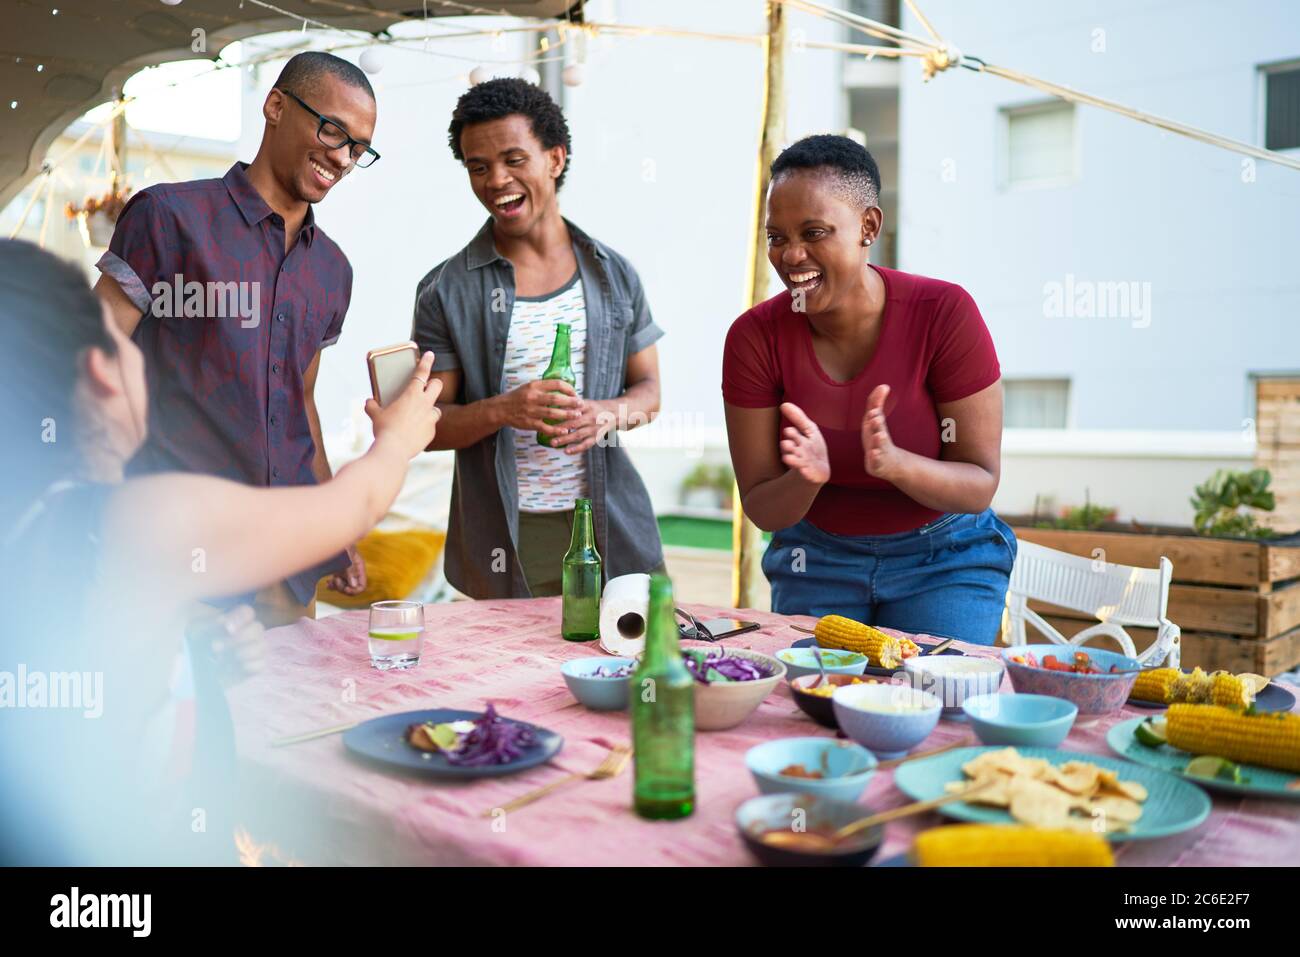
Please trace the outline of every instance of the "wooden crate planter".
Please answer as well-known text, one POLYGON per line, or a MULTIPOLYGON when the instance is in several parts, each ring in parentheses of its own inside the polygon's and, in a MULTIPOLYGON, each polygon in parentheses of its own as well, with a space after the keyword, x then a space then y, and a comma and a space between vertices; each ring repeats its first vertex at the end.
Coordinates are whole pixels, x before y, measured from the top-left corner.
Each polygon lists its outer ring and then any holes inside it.
MULTIPOLYGON (((1109 525, 1095 531, 1043 529, 1009 519, 1019 539, 1081 556, 1101 558, 1111 563, 1156 568, 1162 555, 1173 563, 1173 583, 1170 588, 1168 618, 1182 628, 1182 661, 1185 667, 1219 668, 1275 675, 1300 666, 1300 533, 1264 542, 1200 537, 1185 529, 1163 527, 1140 532, 1109 525)), ((1068 637, 1097 619, 1078 612, 1033 601, 1029 604, 1068 637)), ((1140 650, 1155 640, 1153 631, 1133 627, 1129 631, 1140 650)))

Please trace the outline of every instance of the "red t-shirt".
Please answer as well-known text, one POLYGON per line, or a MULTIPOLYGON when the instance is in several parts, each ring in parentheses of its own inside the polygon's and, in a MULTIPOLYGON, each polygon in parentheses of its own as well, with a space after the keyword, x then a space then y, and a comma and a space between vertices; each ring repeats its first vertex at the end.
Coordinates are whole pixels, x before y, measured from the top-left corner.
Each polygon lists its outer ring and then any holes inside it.
POLYGON ((772 408, 788 400, 801 408, 819 426, 826 443, 831 474, 805 517, 819 529, 842 535, 885 535, 915 529, 942 515, 920 504, 888 482, 866 474, 860 428, 869 394, 881 382, 892 387, 885 411, 891 436, 896 446, 930 458, 940 458, 941 431, 936 404, 962 399, 998 381, 1001 371, 990 334, 972 297, 956 284, 873 266, 885 283, 886 302, 874 355, 854 380, 840 384, 829 377, 817 360, 807 316, 794 312, 788 290, 750 309, 731 325, 724 348, 722 392, 726 403, 747 408, 772 408))

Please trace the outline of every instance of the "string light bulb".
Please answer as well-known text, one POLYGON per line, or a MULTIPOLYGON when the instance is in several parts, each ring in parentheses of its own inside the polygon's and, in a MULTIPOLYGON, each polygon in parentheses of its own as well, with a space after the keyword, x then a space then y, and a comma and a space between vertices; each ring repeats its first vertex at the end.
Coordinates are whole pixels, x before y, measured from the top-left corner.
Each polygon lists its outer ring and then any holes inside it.
POLYGON ((580 63, 571 63, 563 69, 561 76, 562 81, 565 86, 572 87, 576 87, 582 84, 585 78, 585 66, 580 63))
POLYGON ((540 85, 541 81, 540 73, 534 67, 525 67, 520 73, 520 78, 532 85, 540 85))
POLYGON ((486 81, 492 78, 492 73, 485 65, 478 65, 469 73, 469 81, 470 85, 477 85, 486 81))
POLYGON ((378 74, 384 67, 384 56, 379 46, 373 44, 362 52, 359 59, 359 64, 363 71, 370 75, 378 74))

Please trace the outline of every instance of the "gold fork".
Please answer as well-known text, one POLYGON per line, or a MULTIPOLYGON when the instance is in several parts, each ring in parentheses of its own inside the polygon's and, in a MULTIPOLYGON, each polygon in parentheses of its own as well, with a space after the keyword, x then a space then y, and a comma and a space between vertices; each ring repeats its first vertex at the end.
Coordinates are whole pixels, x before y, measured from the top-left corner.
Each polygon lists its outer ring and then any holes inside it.
POLYGON ((621 773, 632 756, 632 748, 625 744, 617 744, 612 747, 609 753, 597 768, 587 773, 575 773, 538 788, 519 797, 498 808, 494 807, 483 812, 482 817, 492 817, 496 811, 511 811, 530 804, 569 783, 582 780, 601 780, 614 777, 621 773))

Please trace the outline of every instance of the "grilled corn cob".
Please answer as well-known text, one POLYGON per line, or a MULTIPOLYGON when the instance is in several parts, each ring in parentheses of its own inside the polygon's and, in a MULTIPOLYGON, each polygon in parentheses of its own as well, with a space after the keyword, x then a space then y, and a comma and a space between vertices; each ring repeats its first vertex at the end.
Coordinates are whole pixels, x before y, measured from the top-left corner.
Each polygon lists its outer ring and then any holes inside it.
POLYGON ((837 615, 830 615, 820 618, 815 627, 815 636, 819 647, 857 652, 867 656, 872 666, 886 668, 896 668, 901 665, 902 657, 901 645, 897 639, 862 623, 837 615))
POLYGON ((1181 676, 1180 670, 1175 668, 1159 668, 1144 671, 1139 674, 1131 690, 1130 697, 1140 700, 1161 703, 1169 703, 1171 696, 1171 692, 1175 683, 1181 676))
POLYGON ((1130 697, 1140 700, 1161 703, 1210 703, 1232 708, 1245 708, 1253 699, 1252 687, 1238 677, 1225 671, 1207 673, 1198 667, 1186 675, 1173 668, 1161 668, 1144 671, 1136 679, 1130 697))
POLYGON ((1016 826, 977 824, 962 824, 937 827, 921 833, 914 842, 911 856, 919 866, 1022 866, 1029 867, 1052 866, 1113 866, 1113 857, 1110 846, 1098 833, 1045 830, 1016 826))
POLYGON ((1167 740, 1170 745, 1196 755, 1214 755, 1238 762, 1300 773, 1300 714, 1249 714, 1222 706, 1174 703, 1166 715, 1167 740))

